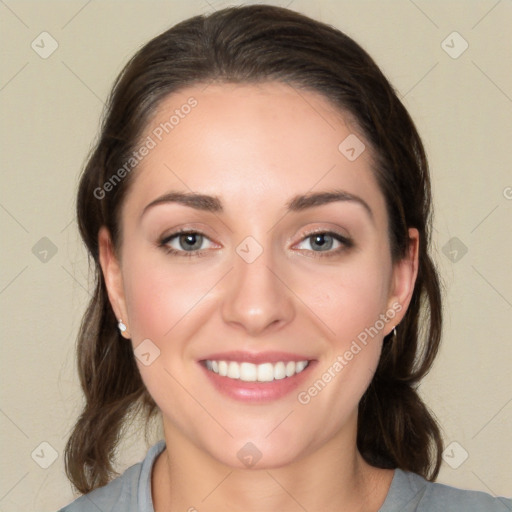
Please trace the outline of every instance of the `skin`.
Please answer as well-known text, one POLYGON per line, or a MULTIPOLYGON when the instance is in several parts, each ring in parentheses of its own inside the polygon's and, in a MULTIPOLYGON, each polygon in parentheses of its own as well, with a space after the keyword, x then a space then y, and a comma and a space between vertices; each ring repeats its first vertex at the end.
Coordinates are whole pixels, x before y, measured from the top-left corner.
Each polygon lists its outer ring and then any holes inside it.
MULTIPOLYGON (((136 360, 144 383, 161 410, 167 449, 158 457, 151 476, 155 511, 195 510, 268 511, 377 511, 386 497, 394 471, 373 468, 363 460, 356 447, 357 406, 377 367, 383 338, 401 321, 411 298, 418 267, 418 232, 411 227, 409 255, 394 266, 391 260, 385 202, 372 173, 370 146, 354 161, 349 161, 337 148, 350 133, 365 141, 354 124, 318 93, 298 91, 286 84, 268 83, 257 85, 214 84, 190 87, 165 99, 147 128, 145 137, 193 95, 199 104, 139 163, 122 209, 122 245, 114 252, 107 229, 99 230, 100 258, 112 308, 128 327, 125 335, 135 347, 148 338, 161 352, 149 367, 136 360), (306 406, 298 402, 296 391, 272 402, 259 404, 239 402, 218 393, 196 362, 210 353, 231 350, 258 352, 275 350, 304 354, 317 361, 302 392, 321 376, 364 330, 396 304, 402 309, 306 406), (355 201, 338 201, 297 212, 286 212, 285 204, 295 195, 340 188, 365 200, 372 212, 372 217, 355 201), (225 207, 222 213, 200 211, 181 204, 165 203, 141 212, 152 200, 169 191, 193 192, 217 196, 225 207), (183 226, 205 234, 201 256, 186 257, 167 254, 158 241, 183 226), (328 257, 308 236, 313 229, 333 230, 352 239, 354 245, 335 253, 340 244, 335 241, 328 257), (254 262, 248 264, 235 250, 248 235, 254 238, 264 251, 254 262), (254 468, 245 467, 236 454, 249 441, 263 454, 254 468)), ((171 246, 185 252, 177 237, 171 246)))

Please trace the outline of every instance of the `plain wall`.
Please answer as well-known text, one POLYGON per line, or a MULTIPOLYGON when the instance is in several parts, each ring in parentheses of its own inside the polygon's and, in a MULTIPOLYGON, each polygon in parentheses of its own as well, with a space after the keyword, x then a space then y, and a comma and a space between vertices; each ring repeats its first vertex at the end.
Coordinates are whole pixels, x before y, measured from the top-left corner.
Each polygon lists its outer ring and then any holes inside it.
MULTIPOLYGON (((2 230, 0 277, 0 304, 2 317, 1 406, 2 471, 0 485, 0 512, 54 511, 74 498, 65 475, 62 454, 68 434, 79 412, 82 398, 75 367, 74 346, 79 323, 90 294, 87 258, 78 236, 74 212, 77 179, 98 129, 104 101, 119 70, 142 44, 182 19, 230 5, 219 1, 67 1, 25 2, 12 0, 0 3, 0 29, 3 54, 0 87, 2 149, 1 162, 0 219, 2 230), (59 43, 56 51, 44 60, 30 45, 35 40, 40 53, 51 49, 48 37, 43 50, 40 35, 45 30, 59 43), (51 462, 52 448, 58 457, 46 470, 40 465, 51 462)), ((512 2, 423 0, 287 2, 268 2, 292 8, 339 27, 370 52, 403 98, 423 138, 431 166, 435 203, 434 256, 444 281, 445 319, 442 348, 434 368, 419 388, 442 425, 448 451, 438 482, 510 496, 512 393, 511 367, 512 257, 512 180, 510 150, 512 97, 510 28, 512 24, 512 2), (442 47, 442 42, 456 30, 470 46, 456 59, 465 42, 457 36, 450 36, 442 47)), ((137 428, 120 450, 119 470, 141 460, 148 447, 137 428)))

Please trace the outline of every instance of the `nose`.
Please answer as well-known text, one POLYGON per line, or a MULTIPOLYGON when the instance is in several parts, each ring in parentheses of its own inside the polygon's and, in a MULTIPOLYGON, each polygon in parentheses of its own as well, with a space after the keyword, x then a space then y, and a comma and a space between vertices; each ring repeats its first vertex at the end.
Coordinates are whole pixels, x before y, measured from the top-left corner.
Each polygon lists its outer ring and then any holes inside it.
POLYGON ((287 287, 285 276, 280 273, 272 259, 271 250, 263 250, 262 254, 254 261, 248 262, 237 254, 234 255, 234 269, 228 274, 222 309, 222 315, 224 322, 239 329, 245 330, 247 335, 256 336, 272 330, 278 330, 293 320, 295 313, 293 302, 293 292, 287 287))

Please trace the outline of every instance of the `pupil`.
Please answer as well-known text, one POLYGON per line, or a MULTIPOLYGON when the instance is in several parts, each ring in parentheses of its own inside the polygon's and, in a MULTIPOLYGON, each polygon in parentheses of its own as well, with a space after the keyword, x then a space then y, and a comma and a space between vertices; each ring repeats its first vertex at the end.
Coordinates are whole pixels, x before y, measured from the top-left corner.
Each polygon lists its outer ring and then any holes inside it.
POLYGON ((319 235, 315 235, 314 238, 314 245, 317 245, 319 248, 324 249, 330 249, 332 246, 332 237, 329 235, 325 234, 321 234, 319 235), (326 241, 326 236, 328 239, 328 241, 326 241))
POLYGON ((194 250, 200 247, 201 243, 200 238, 195 234, 186 234, 181 236, 181 240, 180 240, 185 249, 189 249, 194 250))

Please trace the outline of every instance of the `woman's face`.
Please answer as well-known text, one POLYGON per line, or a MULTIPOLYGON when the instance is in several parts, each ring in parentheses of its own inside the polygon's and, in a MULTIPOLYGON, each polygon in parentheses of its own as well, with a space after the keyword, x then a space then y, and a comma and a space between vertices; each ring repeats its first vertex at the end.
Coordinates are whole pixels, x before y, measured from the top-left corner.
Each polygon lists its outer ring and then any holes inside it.
POLYGON ((385 201, 371 172, 370 151, 359 132, 320 95, 277 83, 258 85, 221 84, 191 87, 166 98, 143 135, 138 166, 122 209, 122 243, 119 262, 114 258, 105 229, 100 232, 101 261, 114 311, 127 325, 143 381, 162 412, 167 442, 186 443, 231 466, 277 467, 331 446, 355 446, 357 406, 377 367, 383 339, 405 314, 416 275, 416 230, 410 230, 413 241, 409 258, 394 266, 391 262, 385 201))

